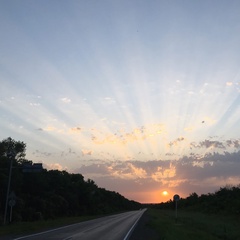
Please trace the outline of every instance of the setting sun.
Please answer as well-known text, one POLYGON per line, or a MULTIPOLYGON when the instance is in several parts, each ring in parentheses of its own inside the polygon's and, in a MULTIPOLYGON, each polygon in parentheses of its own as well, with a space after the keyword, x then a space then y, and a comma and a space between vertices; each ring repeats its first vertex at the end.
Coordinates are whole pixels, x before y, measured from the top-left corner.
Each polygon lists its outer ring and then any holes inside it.
POLYGON ((167 196, 168 194, 168 192, 167 191, 163 191, 162 194, 162 195, 167 196))

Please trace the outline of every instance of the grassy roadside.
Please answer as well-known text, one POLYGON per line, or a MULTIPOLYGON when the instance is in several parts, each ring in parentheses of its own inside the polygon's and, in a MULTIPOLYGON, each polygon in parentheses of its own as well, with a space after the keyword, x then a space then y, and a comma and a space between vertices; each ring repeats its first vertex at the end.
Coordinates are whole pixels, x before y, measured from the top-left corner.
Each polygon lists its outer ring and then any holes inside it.
POLYGON ((76 223, 92 219, 97 218, 97 216, 83 216, 81 217, 76 217, 62 218, 51 220, 45 220, 33 222, 20 222, 14 223, 4 226, 0 226, 0 238, 1 240, 3 236, 12 236, 25 235, 34 233, 50 229, 59 227, 76 223))
POLYGON ((149 213, 151 217, 151 219, 148 224, 151 228, 158 232, 161 240, 176 240, 174 239, 183 240, 189 239, 200 240, 204 239, 213 240, 217 240, 221 239, 228 240, 240 240, 240 231, 239 226, 240 216, 228 216, 208 215, 196 212, 178 211, 178 218, 176 222, 175 215, 175 211, 165 210, 148 209, 149 213))

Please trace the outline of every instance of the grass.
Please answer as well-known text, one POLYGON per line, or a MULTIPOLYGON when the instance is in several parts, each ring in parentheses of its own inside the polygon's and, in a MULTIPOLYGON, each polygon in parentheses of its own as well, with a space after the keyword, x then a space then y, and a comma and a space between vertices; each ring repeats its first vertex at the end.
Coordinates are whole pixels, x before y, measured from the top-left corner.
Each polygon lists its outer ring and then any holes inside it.
POLYGON ((239 224, 240 216, 229 216, 209 215, 196 212, 178 211, 178 217, 176 221, 175 215, 175 211, 167 210, 163 210, 149 209, 149 215, 152 217, 149 223, 149 227, 153 228, 158 234, 161 240, 184 240, 188 239, 195 240, 200 240, 204 239, 209 240, 217 240, 221 239, 226 240, 240 240, 240 233, 239 224))
MULTIPOLYGON (((218 239, 227 240, 240 240, 240 216, 233 216, 211 215, 204 214, 197 212, 191 212, 178 210, 178 220, 175 219, 175 211, 171 210, 164 210, 148 209, 148 214, 151 220, 146 224, 157 232, 159 236, 159 240, 184 240, 188 239, 193 240, 220 240, 218 239)), ((20 236, 63 226, 96 218, 96 216, 83 216, 81 217, 62 218, 53 220, 30 222, 19 222, 4 226, 0 226, 0 239, 5 236, 20 236)))
POLYGON ((17 236, 30 234, 50 229, 59 227, 76 223, 92 219, 97 218, 96 216, 84 216, 80 217, 76 217, 62 218, 50 220, 46 220, 31 222, 18 222, 14 223, 4 226, 0 226, 0 239, 4 236, 17 236))

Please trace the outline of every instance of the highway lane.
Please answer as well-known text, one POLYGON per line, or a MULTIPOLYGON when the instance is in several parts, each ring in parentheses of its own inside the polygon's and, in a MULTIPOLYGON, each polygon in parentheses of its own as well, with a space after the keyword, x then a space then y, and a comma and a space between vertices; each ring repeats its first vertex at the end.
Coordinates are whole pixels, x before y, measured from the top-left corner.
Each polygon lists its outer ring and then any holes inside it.
POLYGON ((145 210, 139 210, 137 211, 132 211, 128 212, 104 217, 67 226, 35 234, 17 238, 14 240, 40 240, 44 239, 55 240, 116 240, 126 240, 130 230, 134 225, 141 217, 145 210))

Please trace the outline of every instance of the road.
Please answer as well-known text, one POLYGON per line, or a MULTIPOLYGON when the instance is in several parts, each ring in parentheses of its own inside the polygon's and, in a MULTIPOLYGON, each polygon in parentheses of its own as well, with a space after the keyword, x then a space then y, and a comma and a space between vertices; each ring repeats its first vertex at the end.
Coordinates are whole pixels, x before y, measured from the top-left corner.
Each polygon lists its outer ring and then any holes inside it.
POLYGON ((35 234, 17 238, 15 240, 49 240, 106 240, 127 240, 131 230, 142 215, 145 210, 139 210, 104 217, 67 226, 35 234))

